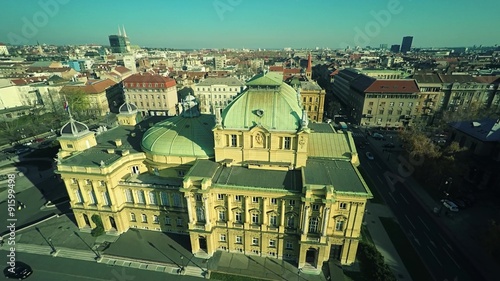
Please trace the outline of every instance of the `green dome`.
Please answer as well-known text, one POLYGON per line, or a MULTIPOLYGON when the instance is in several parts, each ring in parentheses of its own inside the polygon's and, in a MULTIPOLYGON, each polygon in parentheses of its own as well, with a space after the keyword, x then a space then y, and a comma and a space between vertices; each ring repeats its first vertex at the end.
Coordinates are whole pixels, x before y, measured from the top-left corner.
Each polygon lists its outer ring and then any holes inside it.
POLYGON ((144 134, 141 145, 142 149, 147 152, 157 155, 172 156, 188 156, 200 158, 210 158, 214 157, 214 144, 212 128, 215 126, 215 119, 213 115, 199 115, 193 117, 177 116, 158 123, 152 127, 144 134))
POLYGON ((248 89, 241 94, 230 104, 222 111, 222 126, 226 129, 247 129, 256 125, 260 125, 270 131, 298 131, 302 125, 302 109, 299 104, 298 97, 298 93, 291 87, 282 81, 282 76, 275 73, 259 74, 246 83, 248 89))

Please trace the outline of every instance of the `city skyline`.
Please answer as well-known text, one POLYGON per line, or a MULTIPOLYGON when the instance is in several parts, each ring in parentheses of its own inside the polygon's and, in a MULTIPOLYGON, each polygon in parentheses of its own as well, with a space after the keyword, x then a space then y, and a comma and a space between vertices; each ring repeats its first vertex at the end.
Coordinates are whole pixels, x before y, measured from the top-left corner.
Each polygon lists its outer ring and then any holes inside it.
POLYGON ((381 44, 400 44, 403 36, 414 36, 412 47, 451 47, 481 45, 492 46, 498 43, 489 33, 492 22, 485 19, 494 19, 496 8, 500 8, 500 3, 492 0, 483 1, 481 7, 465 0, 455 1, 453 6, 443 2, 400 0, 391 0, 372 2, 352 1, 348 3, 333 1, 309 1, 299 0, 284 2, 272 1, 219 0, 209 1, 170 1, 166 3, 155 0, 142 1, 143 8, 135 5, 120 5, 116 2, 98 2, 94 0, 83 2, 67 0, 41 0, 36 2, 7 2, 3 6, 5 12, 0 24, 0 42, 15 45, 45 44, 54 45, 71 45, 88 44, 109 45, 108 36, 118 33, 117 26, 125 26, 132 45, 185 49, 216 48, 255 48, 278 49, 287 47, 296 48, 339 48, 361 46, 377 47, 381 44), (139 8, 143 13, 136 13, 139 8))

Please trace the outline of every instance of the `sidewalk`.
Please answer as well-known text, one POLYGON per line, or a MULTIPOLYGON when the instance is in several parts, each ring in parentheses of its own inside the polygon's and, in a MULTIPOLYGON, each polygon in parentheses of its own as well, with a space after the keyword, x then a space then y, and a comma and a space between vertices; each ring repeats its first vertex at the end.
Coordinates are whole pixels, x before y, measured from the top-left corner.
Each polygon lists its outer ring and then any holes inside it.
MULTIPOLYGON (((453 222, 453 220, 445 216, 436 216, 433 212, 434 208, 439 206, 438 202, 431 197, 419 184, 412 176, 404 177, 404 184, 426 211, 429 212, 436 223, 442 230, 453 242, 465 257, 469 257, 468 260, 482 275, 485 280, 496 280, 500 274, 500 266, 497 264, 487 255, 481 250, 482 246, 474 239, 468 235, 464 228, 465 226, 453 222)), ((398 174, 398 168, 400 164, 398 158, 399 153, 395 153, 388 160, 387 157, 379 157, 390 169, 393 173, 398 174)), ((377 147, 377 153, 380 155, 384 155, 381 148, 377 147)), ((370 140, 373 147, 375 147, 372 140, 370 140)))
POLYGON ((380 220, 379 217, 388 217, 393 218, 394 216, 387 206, 368 202, 367 209, 364 220, 366 222, 366 226, 375 245, 378 250, 382 255, 394 274, 397 280, 412 280, 412 279, 399 255, 380 220))

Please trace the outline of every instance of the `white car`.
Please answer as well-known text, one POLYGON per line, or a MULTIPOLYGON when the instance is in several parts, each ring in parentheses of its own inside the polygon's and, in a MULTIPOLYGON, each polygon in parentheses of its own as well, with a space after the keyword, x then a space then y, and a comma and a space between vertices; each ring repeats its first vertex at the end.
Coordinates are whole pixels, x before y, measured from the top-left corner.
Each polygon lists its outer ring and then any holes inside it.
POLYGON ((456 204, 449 200, 445 199, 444 199, 440 201, 442 202, 442 203, 444 207, 445 207, 451 211, 454 212, 458 212, 459 210, 458 206, 456 204))

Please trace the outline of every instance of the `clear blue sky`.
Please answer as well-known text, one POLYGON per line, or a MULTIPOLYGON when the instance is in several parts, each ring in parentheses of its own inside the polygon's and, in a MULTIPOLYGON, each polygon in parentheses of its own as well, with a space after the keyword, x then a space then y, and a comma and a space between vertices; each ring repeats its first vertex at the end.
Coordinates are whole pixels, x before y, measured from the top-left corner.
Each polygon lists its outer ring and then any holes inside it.
POLYGON ((498 28, 500 24, 500 1, 496 0, 290 0, 145 0, 138 1, 125 0, 11 0, 2 2, 0 14, 0 42, 18 44, 32 44, 41 43, 62 45, 91 43, 109 45, 108 35, 117 34, 118 25, 124 25, 132 45, 174 48, 305 48, 324 47, 335 48, 360 45, 377 47, 381 44, 400 44, 403 36, 412 35, 414 47, 470 46, 475 45, 491 46, 499 43, 498 28), (50 8, 43 8, 41 3, 51 3, 50 8))

